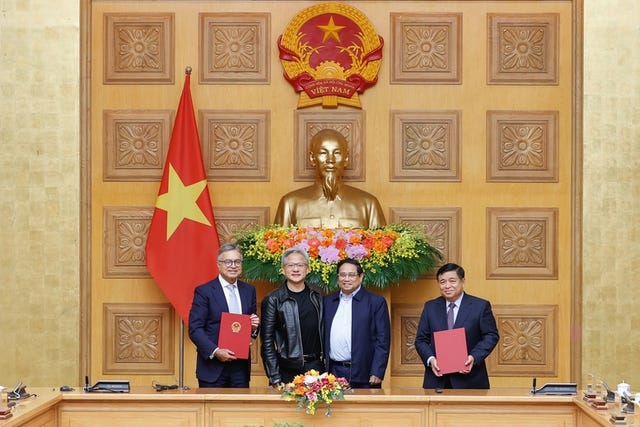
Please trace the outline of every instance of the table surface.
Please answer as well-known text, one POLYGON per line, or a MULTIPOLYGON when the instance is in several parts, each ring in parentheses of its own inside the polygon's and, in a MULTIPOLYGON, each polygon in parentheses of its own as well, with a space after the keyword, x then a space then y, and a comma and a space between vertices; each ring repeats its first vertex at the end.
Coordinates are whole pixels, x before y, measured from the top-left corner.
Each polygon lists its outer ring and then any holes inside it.
MULTIPOLYGON (((6 427, 18 425, 20 421, 35 417, 62 402, 76 403, 102 401, 127 401, 150 402, 154 401, 213 402, 232 401, 236 402, 253 401, 269 402, 282 400, 280 391, 269 387, 253 387, 245 389, 211 388, 181 390, 183 389, 156 391, 150 386, 132 386, 130 393, 85 392, 81 386, 70 392, 62 392, 57 388, 33 388, 26 390, 34 396, 18 401, 13 410, 13 417, 0 422, 0 427, 6 427)), ((581 399, 583 395, 532 395, 529 388, 495 388, 487 390, 454 390, 446 389, 439 393, 432 389, 426 390, 419 388, 391 388, 389 389, 358 389, 345 393, 345 401, 368 403, 373 402, 386 402, 426 404, 450 403, 454 402, 471 404, 475 403, 484 404, 576 404, 585 412, 591 413, 594 418, 607 420, 611 412, 616 410, 613 403, 607 411, 597 411, 581 399)))

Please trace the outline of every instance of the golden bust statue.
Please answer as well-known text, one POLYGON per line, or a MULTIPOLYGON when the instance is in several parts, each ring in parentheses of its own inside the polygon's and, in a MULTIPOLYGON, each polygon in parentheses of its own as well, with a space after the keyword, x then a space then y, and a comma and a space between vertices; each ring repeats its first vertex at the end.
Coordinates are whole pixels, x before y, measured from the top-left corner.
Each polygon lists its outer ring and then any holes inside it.
POLYGON ((276 224, 289 225, 296 225, 302 227, 322 227, 326 228, 347 227, 371 228, 386 224, 385 218, 380 205, 376 197, 367 192, 343 183, 343 172, 349 161, 347 142, 344 136, 336 130, 330 129, 324 129, 315 134, 311 140, 309 156, 309 160, 316 170, 316 177, 313 185, 289 192, 281 198, 274 221, 276 224))

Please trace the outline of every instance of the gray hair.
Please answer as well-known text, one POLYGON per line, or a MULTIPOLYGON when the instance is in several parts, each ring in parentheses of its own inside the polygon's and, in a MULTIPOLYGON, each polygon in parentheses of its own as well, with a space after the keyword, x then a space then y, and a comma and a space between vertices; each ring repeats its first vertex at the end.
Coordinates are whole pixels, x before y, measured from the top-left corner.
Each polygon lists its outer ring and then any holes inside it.
POLYGON ((295 247, 287 249, 283 252, 281 259, 281 266, 284 267, 285 265, 286 260, 290 255, 294 254, 298 254, 302 255, 305 259, 305 260, 308 266, 309 262, 309 257, 308 253, 304 250, 300 248, 296 247, 295 247))
POLYGON ((218 251, 218 255, 217 260, 220 261, 221 259, 221 255, 226 252, 233 251, 238 251, 240 254, 242 260, 242 250, 239 245, 238 245, 234 243, 226 243, 222 245, 221 245, 218 251))

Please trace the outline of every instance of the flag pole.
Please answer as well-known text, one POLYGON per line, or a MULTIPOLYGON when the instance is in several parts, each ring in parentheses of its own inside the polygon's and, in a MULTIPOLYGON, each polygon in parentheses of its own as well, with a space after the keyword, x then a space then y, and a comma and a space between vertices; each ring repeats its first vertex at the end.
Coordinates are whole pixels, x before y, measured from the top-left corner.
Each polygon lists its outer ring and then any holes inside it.
MULTIPOLYGON (((184 390, 189 389, 184 387, 184 323, 181 317, 180 319, 179 340, 179 386, 180 390, 184 390)), ((190 66, 185 67, 185 74, 190 76, 192 71, 191 65, 190 66)))
POLYGON ((189 388, 184 386, 184 324, 181 318, 180 320, 179 341, 180 341, 179 348, 180 346, 179 353, 179 388, 182 390, 186 390, 189 388))

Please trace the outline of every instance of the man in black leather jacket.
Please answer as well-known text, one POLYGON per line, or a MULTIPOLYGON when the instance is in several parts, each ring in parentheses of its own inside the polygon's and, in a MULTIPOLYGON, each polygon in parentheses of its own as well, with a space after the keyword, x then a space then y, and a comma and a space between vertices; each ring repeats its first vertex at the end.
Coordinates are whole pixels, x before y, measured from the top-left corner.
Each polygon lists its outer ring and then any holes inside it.
POLYGON ((266 374, 270 384, 275 387, 282 383, 291 382, 295 376, 311 369, 324 372, 323 339, 323 300, 321 292, 304 283, 309 270, 309 257, 305 250, 291 247, 282 254, 282 267, 286 280, 281 286, 267 295, 262 302, 261 354, 266 374))

